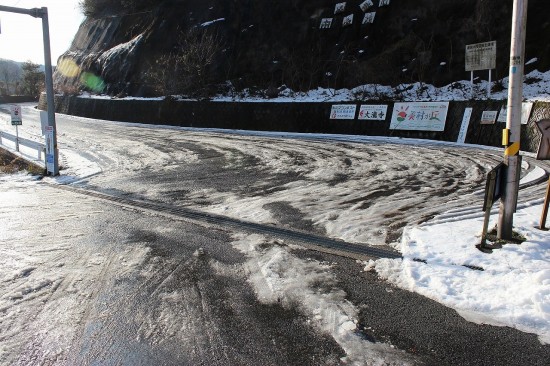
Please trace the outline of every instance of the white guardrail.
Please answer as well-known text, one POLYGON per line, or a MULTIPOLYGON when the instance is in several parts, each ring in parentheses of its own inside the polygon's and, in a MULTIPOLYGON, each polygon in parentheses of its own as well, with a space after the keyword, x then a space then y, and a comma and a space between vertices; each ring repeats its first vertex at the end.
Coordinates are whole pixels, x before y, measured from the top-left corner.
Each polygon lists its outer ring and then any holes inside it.
POLYGON ((45 159, 46 155, 45 150, 45 145, 34 141, 23 138, 7 133, 3 131, 0 131, 0 144, 9 148, 13 149, 21 154, 23 158, 26 158, 34 162, 37 160, 45 163, 45 159))

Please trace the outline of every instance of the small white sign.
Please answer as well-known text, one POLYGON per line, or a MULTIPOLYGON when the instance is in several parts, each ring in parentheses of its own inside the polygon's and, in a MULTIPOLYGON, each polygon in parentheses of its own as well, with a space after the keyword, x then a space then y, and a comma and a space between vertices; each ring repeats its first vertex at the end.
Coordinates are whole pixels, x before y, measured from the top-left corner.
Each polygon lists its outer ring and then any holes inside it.
POLYGON ((334 14, 338 14, 344 12, 346 7, 346 2, 339 2, 341 3, 337 3, 335 6, 334 14))
POLYGON ((480 124, 494 124, 496 120, 498 112, 499 111, 483 111, 482 114, 480 122, 480 124))
POLYGON ((379 3, 379 7, 386 6, 390 4, 390 0, 380 0, 379 3))
POLYGON ((48 125, 48 112, 46 111, 40 111, 40 117, 41 125, 42 135, 46 135, 46 128, 48 125))
POLYGON ((322 18, 319 29, 330 29, 332 26, 333 18, 322 18))
MULTIPOLYGON (((533 105, 533 103, 531 102, 523 102, 522 105, 521 124, 527 124, 529 120, 531 113, 533 105)), ((507 121, 507 106, 505 105, 503 106, 502 106, 498 116, 497 122, 506 123, 507 121)))
POLYGON ((386 118, 388 105, 361 105, 360 108, 358 118, 360 120, 373 120, 384 121, 386 118))
POLYGON ((465 109, 461 126, 457 140, 457 143, 464 144, 466 139, 468 129, 472 113, 473 108, 469 107, 470 108, 465 108, 465 109))
POLYGON ((444 131, 448 109, 449 102, 419 102, 415 103, 395 103, 390 125, 390 129, 403 130, 434 131, 439 132, 444 131))
POLYGON ((362 23, 363 25, 366 24, 370 24, 374 23, 374 19, 375 19, 376 12, 368 12, 370 13, 365 13, 362 23))
POLYGON ((331 109, 330 119, 351 119, 351 120, 355 119, 356 109, 356 105, 354 104, 346 104, 342 105, 333 105, 331 109))
POLYGON ((21 107, 18 105, 12 105, 11 108, 11 124, 14 125, 22 125, 22 116, 21 107))
POLYGON ((53 173, 54 171, 54 159, 55 149, 53 141, 54 141, 54 130, 53 126, 46 126, 45 130, 46 154, 46 167, 47 171, 53 173))
POLYGON ((466 46, 465 57, 465 71, 488 70, 496 68, 496 54, 497 48, 496 41, 490 41, 492 42, 487 42, 475 44, 471 44, 466 46))
POLYGON ((354 13, 349 15, 343 18, 342 25, 343 27, 351 25, 353 22, 354 13))
POLYGON ((373 4, 372 0, 364 0, 359 6, 363 12, 366 12, 370 7, 374 6, 374 2, 373 4))

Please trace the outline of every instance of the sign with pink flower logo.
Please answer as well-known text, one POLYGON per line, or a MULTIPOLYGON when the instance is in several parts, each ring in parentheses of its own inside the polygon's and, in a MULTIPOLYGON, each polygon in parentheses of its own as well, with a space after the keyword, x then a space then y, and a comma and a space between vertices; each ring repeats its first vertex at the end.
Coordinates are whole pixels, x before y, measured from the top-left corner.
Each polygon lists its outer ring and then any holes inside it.
POLYGON ((396 103, 395 102, 390 125, 390 129, 399 130, 407 130, 434 131, 439 132, 444 130, 448 110, 449 102, 415 102, 413 103, 396 103))

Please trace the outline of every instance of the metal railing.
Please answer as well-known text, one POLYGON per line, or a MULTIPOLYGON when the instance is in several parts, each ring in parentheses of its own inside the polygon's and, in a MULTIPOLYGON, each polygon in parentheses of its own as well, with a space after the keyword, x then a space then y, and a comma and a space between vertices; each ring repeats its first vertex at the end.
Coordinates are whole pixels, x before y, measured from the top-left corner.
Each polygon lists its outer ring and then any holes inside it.
POLYGON ((14 148, 18 152, 25 157, 34 159, 35 156, 36 159, 45 163, 46 154, 45 151, 46 150, 45 145, 34 141, 23 138, 1 131, 0 132, 0 145, 3 145, 7 147, 14 148), (27 154, 26 152, 22 151, 20 147, 24 147, 27 151, 31 152, 27 154), (4 142, 10 141, 9 145, 4 142), (32 153, 36 153, 33 155, 32 153))

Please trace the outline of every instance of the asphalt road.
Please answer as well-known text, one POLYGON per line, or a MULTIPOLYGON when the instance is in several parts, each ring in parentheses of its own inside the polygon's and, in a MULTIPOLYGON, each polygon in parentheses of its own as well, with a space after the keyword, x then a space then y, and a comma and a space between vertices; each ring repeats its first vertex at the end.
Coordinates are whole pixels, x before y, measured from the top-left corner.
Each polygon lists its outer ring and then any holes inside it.
MULTIPOLYGON (((536 337, 510 328, 471 324, 450 309, 421 296, 392 287, 369 272, 356 260, 305 248, 302 242, 265 234, 265 246, 256 250, 262 254, 277 246, 292 258, 314 264, 329 280, 315 284, 317 295, 342 293, 342 301, 357 309, 357 329, 349 331, 369 353, 371 344, 386 345, 376 362, 367 358, 346 358, 345 347, 311 315, 300 301, 263 302, 251 281, 250 254, 236 248, 235 239, 251 235, 250 231, 198 219, 188 219, 166 212, 64 190, 43 182, 10 179, 1 182, 0 219, 4 274, 0 307, 0 363, 7 365, 304 365, 383 364, 461 365, 546 365, 550 356, 550 347, 541 345, 536 337)), ((59 116, 60 148, 87 158, 99 167, 97 172, 73 183, 79 188, 131 200, 188 208, 301 232, 344 240, 346 233, 323 223, 353 220, 356 213, 367 210, 374 230, 355 233, 356 237, 376 237, 375 243, 357 243, 390 251, 405 224, 426 220, 449 207, 475 204, 485 171, 499 159, 498 152, 437 146, 412 147, 419 160, 403 160, 402 153, 411 147, 381 143, 359 144, 310 140, 294 140, 139 128, 59 116)), ((541 188, 532 187, 525 196, 540 194, 541 188)), ((36 124, 30 121, 27 132, 36 134, 36 124)), ((70 170, 71 155, 66 155, 64 163, 70 170)))

